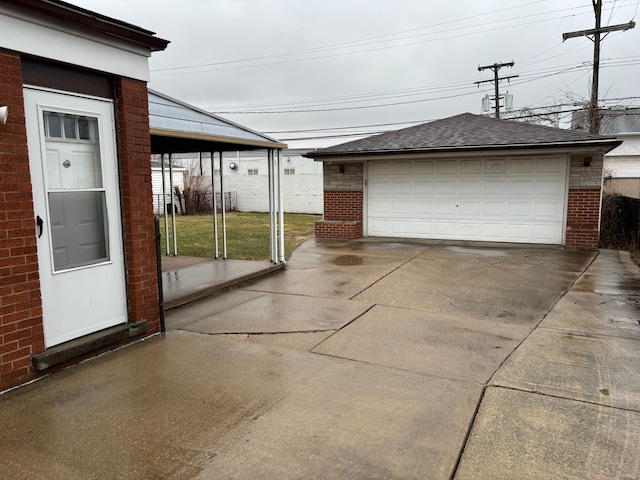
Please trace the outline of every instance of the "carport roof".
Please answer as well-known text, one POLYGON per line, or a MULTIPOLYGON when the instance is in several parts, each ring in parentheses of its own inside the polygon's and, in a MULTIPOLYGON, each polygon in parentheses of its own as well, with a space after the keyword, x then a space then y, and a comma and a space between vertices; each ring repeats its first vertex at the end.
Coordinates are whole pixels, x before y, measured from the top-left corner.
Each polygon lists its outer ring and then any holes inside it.
POLYGON ((149 117, 152 153, 160 154, 175 153, 247 150, 260 149, 282 149, 288 146, 277 140, 225 119, 155 91, 149 89, 149 117))
POLYGON ((344 156, 370 154, 451 152, 460 151, 563 147, 592 146, 604 147, 607 152, 622 143, 613 137, 606 137, 570 130, 566 130, 465 113, 459 115, 346 143, 309 152, 306 156, 318 159, 333 156, 344 156))

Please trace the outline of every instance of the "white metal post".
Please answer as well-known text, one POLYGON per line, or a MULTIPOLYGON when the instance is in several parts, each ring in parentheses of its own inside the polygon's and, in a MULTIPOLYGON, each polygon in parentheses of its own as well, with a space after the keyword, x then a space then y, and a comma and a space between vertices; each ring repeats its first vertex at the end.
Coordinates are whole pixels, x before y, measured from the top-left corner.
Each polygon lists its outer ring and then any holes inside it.
POLYGON ((170 185, 170 190, 171 208, 172 219, 173 239, 173 255, 177 257, 177 244, 176 225, 175 216, 174 195, 173 176, 172 155, 173 154, 169 153, 169 163, 170 185))
POLYGON ((269 222, 270 227, 269 231, 270 247, 270 260, 273 264, 277 262, 276 244, 275 219, 274 214, 275 209, 274 200, 274 179, 273 156, 273 150, 269 149, 267 153, 268 167, 268 187, 269 209, 269 222))
POLYGON ((227 259, 227 249, 226 226, 226 209, 225 200, 224 183, 223 152, 221 151, 219 152, 220 164, 220 181, 221 199, 222 221, 222 236, 223 234, 222 243, 223 259, 227 259))
POLYGON ((214 258, 218 259, 219 248, 218 239, 218 233, 217 210, 217 204, 215 186, 215 161, 214 152, 212 151, 210 152, 211 174, 212 202, 213 212, 213 222, 214 244, 214 258))
POLYGON ((165 239, 166 255, 169 255, 169 236, 168 217, 168 213, 166 201, 166 189, 165 166, 165 154, 161 154, 161 163, 162 185, 162 208, 165 210, 164 213, 165 239))
POLYGON ((280 255, 279 262, 284 264, 285 262, 284 226, 284 206, 283 208, 284 200, 284 178, 282 158, 281 153, 281 149, 277 149, 278 182, 278 199, 279 221, 279 227, 280 255))

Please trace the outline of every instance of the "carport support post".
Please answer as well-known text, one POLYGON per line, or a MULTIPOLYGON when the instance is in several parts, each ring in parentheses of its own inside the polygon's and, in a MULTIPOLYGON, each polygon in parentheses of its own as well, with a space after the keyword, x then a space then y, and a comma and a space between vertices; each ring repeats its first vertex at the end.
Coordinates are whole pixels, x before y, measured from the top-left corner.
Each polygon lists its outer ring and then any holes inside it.
POLYGON ((220 179, 221 201, 222 227, 222 258, 227 260, 227 249, 226 226, 226 208, 225 201, 223 163, 223 152, 221 151, 219 152, 220 166, 220 179))
POLYGON ((269 148, 267 157, 268 161, 268 193, 269 201, 270 239, 270 261, 275 264, 277 260, 276 245, 275 218, 274 194, 273 155, 273 150, 269 148))
POLYGON ((213 150, 210 153, 211 175, 212 186, 211 184, 212 192, 213 221, 214 245, 214 259, 218 259, 218 254, 219 250, 218 245, 218 235, 217 212, 217 204, 215 188, 215 156, 213 150))
POLYGON ((162 207, 164 210, 164 216, 165 238, 165 243, 166 247, 165 254, 169 256, 169 239, 168 218, 168 214, 166 200, 166 188, 165 165, 165 156, 164 152, 161 156, 162 187, 162 207))
POLYGON ((173 242, 173 256, 177 256, 177 241, 176 230, 175 213, 174 196, 173 175, 172 154, 170 153, 168 154, 169 160, 169 166, 170 188, 170 200, 171 206, 170 206, 172 218, 173 242))
POLYGON ((277 149, 278 182, 278 199, 279 221, 279 229, 280 251, 280 257, 279 259, 280 263, 285 263, 284 227, 284 210, 283 205, 284 187, 283 166, 282 162, 281 149, 277 149))

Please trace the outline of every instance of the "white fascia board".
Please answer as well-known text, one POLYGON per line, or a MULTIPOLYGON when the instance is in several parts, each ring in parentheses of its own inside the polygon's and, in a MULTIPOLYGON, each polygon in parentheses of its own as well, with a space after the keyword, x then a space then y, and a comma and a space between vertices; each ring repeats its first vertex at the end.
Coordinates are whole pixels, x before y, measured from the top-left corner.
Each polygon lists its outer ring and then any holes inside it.
POLYGON ((2 35, 0 46, 7 49, 95 70, 148 82, 150 78, 148 60, 151 54, 151 50, 116 38, 100 35, 67 24, 60 25, 43 16, 28 15, 23 10, 0 3, 0 31, 2 35))

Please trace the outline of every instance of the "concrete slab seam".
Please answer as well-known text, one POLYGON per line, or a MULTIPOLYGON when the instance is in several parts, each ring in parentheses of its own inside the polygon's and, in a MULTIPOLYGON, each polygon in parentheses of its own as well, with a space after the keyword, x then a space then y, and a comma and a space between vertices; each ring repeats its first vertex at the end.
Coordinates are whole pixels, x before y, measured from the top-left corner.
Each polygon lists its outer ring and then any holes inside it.
POLYGON ((366 287, 348 299, 353 300, 359 295, 363 293, 396 271, 400 268, 406 265, 417 258, 425 252, 420 253, 415 255, 399 265, 388 272, 366 287))
POLYGON ((557 305, 571 290, 592 265, 599 254, 599 250, 593 257, 583 270, 573 281, 567 288, 556 300, 534 326, 527 336, 520 342, 515 347, 505 358, 495 370, 489 379, 487 385, 491 382, 497 373, 503 366, 530 336, 534 332, 538 329, 540 325, 549 314, 557 305))
MULTIPOLYGON (((318 355, 323 355, 328 357, 341 358, 336 356, 323 354, 317 352, 313 352, 313 350, 329 339, 360 318, 366 314, 373 309, 373 308, 378 305, 374 304, 369 307, 364 311, 358 315, 338 329, 333 332, 333 333, 313 347, 309 352, 318 355)), ((326 330, 329 331, 331 330, 326 330)))
MULTIPOLYGON (((591 405, 618 411, 624 411, 634 413, 640 413, 640 409, 636 409, 625 407, 608 405, 592 401, 581 399, 572 398, 564 396, 547 393, 535 390, 528 390, 497 384, 491 384, 486 386, 486 388, 496 388, 529 394, 538 395, 538 396, 552 398, 562 400, 571 401, 583 404, 591 405)), ((483 396, 484 394, 484 388, 483 390, 483 396)))
POLYGON ((454 479, 458 469, 464 453, 467 447, 475 421, 479 413, 480 407, 486 391, 488 385, 484 384, 482 388, 480 395, 476 404, 474 412, 469 422, 469 426, 468 427, 458 455, 454 464, 449 480, 453 480, 454 479))

